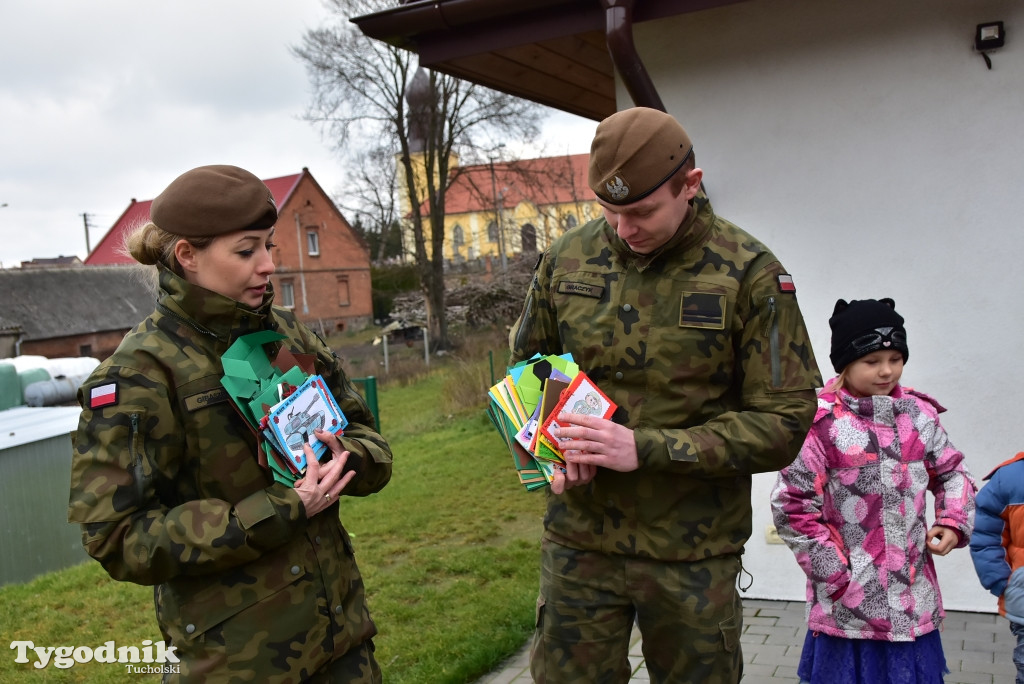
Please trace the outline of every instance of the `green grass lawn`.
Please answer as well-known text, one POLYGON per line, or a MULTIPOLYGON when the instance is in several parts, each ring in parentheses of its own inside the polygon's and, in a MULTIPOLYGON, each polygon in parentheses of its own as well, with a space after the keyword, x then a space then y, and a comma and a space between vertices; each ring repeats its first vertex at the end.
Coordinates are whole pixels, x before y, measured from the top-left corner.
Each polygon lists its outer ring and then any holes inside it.
MULTIPOLYGON (((395 455, 392 481, 381 493, 362 499, 342 499, 340 514, 353 539, 367 589, 370 610, 378 626, 377 655, 388 683, 472 682, 524 643, 532 629, 537 588, 539 545, 545 494, 527 492, 519 483, 505 447, 483 412, 483 386, 478 404, 453 413, 446 395, 466 381, 466 366, 449 366, 412 385, 388 387, 379 391, 381 423, 395 455)), ((111 581, 95 561, 42 576, 28 583, 0 588, 0 633, 4 639, 0 657, 0 682, 117 682, 158 677, 127 673, 123 665, 91 663, 60 670, 51 665, 44 670, 14 662, 15 652, 6 648, 13 640, 32 640, 37 646, 84 645, 96 647, 111 639, 121 646, 161 640, 153 612, 152 588, 111 581)), ((475 369, 473 383, 484 375, 475 369)))

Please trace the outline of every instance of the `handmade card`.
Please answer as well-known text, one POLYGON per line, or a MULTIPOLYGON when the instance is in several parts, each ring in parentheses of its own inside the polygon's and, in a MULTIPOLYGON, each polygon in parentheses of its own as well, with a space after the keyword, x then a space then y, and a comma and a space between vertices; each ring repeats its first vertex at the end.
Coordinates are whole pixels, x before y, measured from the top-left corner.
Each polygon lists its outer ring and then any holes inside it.
POLYGON ((553 433, 553 429, 568 426, 558 421, 559 414, 566 413, 588 415, 594 415, 604 418, 610 418, 617 407, 582 370, 573 380, 569 387, 562 392, 559 401, 553 408, 542 424, 541 432, 552 444, 557 446, 562 439, 557 438, 553 433))
POLYGON ((562 393, 571 384, 572 378, 562 375, 556 371, 552 371, 552 377, 545 382, 539 407, 538 425, 535 431, 533 441, 531 444, 531 450, 535 450, 537 441, 540 436, 540 428, 548 417, 560 399, 562 393))
POLYGON ((517 435, 518 441, 529 451, 535 451, 536 442, 540 427, 559 397, 562 390, 566 389, 572 380, 553 367, 550 371, 551 376, 544 382, 541 397, 530 419, 517 435))
POLYGON ((346 427, 348 422, 319 374, 310 377, 284 400, 272 407, 268 413, 265 433, 267 438, 281 455, 285 456, 298 473, 304 472, 307 460, 302 446, 308 443, 318 461, 327 447, 314 434, 314 429, 322 429, 335 434, 340 432, 346 427))
POLYGON ((274 378, 248 402, 249 410, 254 416, 263 416, 268 414, 271 408, 279 403, 307 380, 307 376, 297 367, 291 367, 284 374, 274 378))
POLYGON ((281 373, 273 367, 262 345, 285 339, 285 335, 277 332, 268 330, 245 335, 236 340, 220 358, 224 372, 221 382, 235 406, 250 425, 255 428, 263 414, 253 412, 250 405, 253 397, 271 383, 281 373))
POLYGON ((499 383, 489 389, 490 405, 493 407, 508 419, 515 427, 518 430, 521 426, 517 419, 517 415, 512 406, 511 399, 507 396, 503 383, 499 383))
POLYGON ((557 441, 543 427, 553 428, 557 423, 558 412, 592 413, 609 419, 617 408, 578 367, 570 354, 544 356, 538 354, 509 368, 505 377, 488 389, 487 414, 512 456, 519 480, 529 490, 549 485, 553 481, 555 469, 565 465, 557 441))
POLYGON ((291 486, 304 473, 305 461, 302 444, 309 443, 319 459, 327 448, 312 436, 316 427, 337 433, 347 425, 347 420, 320 376, 315 375, 315 356, 311 354, 294 354, 284 345, 277 345, 277 352, 269 355, 266 345, 284 340, 286 336, 275 331, 260 331, 242 336, 236 340, 220 358, 224 372, 221 383, 228 393, 235 409, 256 434, 259 444, 257 462, 268 470, 275 481, 291 486))
POLYGON ((521 402, 528 413, 532 415, 541 397, 544 383, 556 373, 568 381, 578 373, 578 366, 573 362, 571 354, 565 354, 560 356, 552 355, 544 356, 536 355, 529 360, 509 372, 521 402))

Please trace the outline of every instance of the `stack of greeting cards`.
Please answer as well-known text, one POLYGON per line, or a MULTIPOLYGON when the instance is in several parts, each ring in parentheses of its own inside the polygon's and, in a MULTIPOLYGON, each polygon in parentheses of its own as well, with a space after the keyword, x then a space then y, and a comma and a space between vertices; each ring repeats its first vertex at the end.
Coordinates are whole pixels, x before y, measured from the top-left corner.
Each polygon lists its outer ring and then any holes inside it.
POLYGON ((617 407, 574 363, 571 354, 535 356, 508 369, 506 377, 489 389, 488 415, 510 450, 520 481, 529 491, 551 484, 555 468, 560 468, 565 463, 552 429, 561 426, 556 418, 562 413, 592 414, 609 419, 617 407))
POLYGON ((308 444, 318 461, 328 448, 315 437, 314 430, 320 429, 339 435, 349 423, 322 378, 315 374, 311 355, 293 355, 283 346, 271 360, 267 355, 263 345, 284 339, 285 335, 272 331, 262 331, 240 337, 221 357, 224 373, 221 382, 238 411, 258 436, 260 446, 259 463, 270 470, 276 481, 292 486, 306 471, 306 458, 303 446, 308 444))

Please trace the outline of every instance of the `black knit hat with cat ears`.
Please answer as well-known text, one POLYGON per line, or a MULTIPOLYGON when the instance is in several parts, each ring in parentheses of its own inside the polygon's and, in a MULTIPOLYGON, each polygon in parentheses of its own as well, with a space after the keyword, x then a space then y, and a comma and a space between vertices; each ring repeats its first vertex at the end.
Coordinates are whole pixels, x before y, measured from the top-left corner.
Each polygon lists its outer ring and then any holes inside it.
POLYGON ((883 349, 890 349, 900 352, 905 363, 909 357, 904 319, 895 310, 894 300, 889 297, 878 300, 871 299, 847 301, 838 299, 829 322, 832 333, 830 359, 836 372, 841 372, 847 365, 868 354, 883 349))

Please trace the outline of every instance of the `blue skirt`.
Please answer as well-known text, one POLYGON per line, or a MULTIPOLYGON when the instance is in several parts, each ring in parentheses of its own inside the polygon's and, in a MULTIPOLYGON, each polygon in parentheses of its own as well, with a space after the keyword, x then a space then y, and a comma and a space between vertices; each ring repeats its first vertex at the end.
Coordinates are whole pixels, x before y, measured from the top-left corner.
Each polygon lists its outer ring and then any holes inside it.
POLYGON ((801 681, 813 684, 942 684, 944 675, 949 673, 944 656, 939 631, 933 631, 911 642, 894 642, 879 640, 840 638, 810 631, 806 635, 797 673, 801 681))

